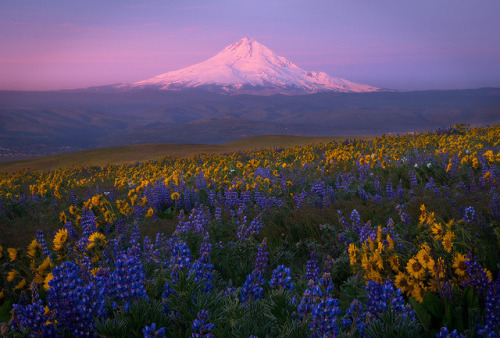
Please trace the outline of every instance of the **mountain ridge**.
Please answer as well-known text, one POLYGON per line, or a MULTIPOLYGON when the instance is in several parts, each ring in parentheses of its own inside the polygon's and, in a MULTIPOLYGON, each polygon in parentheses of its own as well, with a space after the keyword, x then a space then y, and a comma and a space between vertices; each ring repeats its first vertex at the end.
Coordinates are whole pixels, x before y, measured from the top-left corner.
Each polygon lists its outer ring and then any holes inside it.
POLYGON ((352 82, 345 79, 333 77, 324 72, 312 71, 306 71, 287 59, 277 54, 267 47, 250 38, 244 38, 230 45, 214 56, 204 61, 188 67, 158 75, 148 79, 128 84, 117 84, 114 88, 125 89, 152 87, 162 90, 178 90, 188 88, 201 88, 210 91, 228 94, 241 94, 264 95, 282 94, 289 95, 309 94, 321 92, 331 92, 354 93, 384 91, 383 89, 372 86, 352 82))

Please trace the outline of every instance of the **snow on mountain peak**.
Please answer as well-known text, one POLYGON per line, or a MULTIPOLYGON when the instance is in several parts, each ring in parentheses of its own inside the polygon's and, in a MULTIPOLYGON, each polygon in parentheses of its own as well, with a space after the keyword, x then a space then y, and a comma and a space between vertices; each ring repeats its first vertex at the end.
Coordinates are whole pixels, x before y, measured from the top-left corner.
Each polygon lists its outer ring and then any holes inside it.
POLYGON ((341 79, 332 77, 325 73, 305 71, 285 58, 278 55, 268 48, 251 38, 244 38, 228 46, 213 57, 205 61, 186 68, 161 74, 150 79, 134 83, 131 87, 138 87, 155 86, 165 90, 179 89, 193 87, 208 87, 213 90, 234 94, 248 93, 265 95, 278 93, 287 94, 304 94, 325 91, 348 92, 367 92, 381 90, 378 88, 341 79))

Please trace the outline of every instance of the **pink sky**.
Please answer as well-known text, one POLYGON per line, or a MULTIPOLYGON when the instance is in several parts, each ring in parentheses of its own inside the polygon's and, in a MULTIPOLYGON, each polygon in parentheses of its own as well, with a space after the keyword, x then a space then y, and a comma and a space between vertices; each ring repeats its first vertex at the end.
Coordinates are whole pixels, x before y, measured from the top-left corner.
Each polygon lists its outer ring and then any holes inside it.
POLYGON ((142 80, 158 74, 188 66, 211 57, 228 45, 244 37, 251 37, 305 69, 327 72, 331 75, 380 87, 408 90, 472 88, 491 86, 500 87, 500 2, 496 0, 471 1, 467 0, 414 1, 384 0, 315 0, 231 1, 216 0, 184 1, 139 0, 104 1, 25 0, 21 1, 3 1, 0 6, 0 90, 44 90, 76 88, 142 80))

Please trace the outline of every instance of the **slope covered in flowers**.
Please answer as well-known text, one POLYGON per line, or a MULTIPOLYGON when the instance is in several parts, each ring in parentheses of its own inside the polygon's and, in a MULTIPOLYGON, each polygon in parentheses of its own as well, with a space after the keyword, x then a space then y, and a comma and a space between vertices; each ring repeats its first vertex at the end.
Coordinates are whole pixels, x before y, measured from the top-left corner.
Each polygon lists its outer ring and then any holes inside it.
POLYGON ((382 136, 369 141, 351 140, 284 149, 278 148, 213 155, 201 155, 186 159, 167 158, 133 165, 71 168, 48 172, 21 171, 15 174, 0 174, 0 307, 5 332, 12 334, 46 335, 161 336, 334 336, 418 336, 441 335, 496 336, 500 314, 499 254, 500 232, 499 219, 500 127, 470 128, 462 125, 436 131, 398 136, 382 136))

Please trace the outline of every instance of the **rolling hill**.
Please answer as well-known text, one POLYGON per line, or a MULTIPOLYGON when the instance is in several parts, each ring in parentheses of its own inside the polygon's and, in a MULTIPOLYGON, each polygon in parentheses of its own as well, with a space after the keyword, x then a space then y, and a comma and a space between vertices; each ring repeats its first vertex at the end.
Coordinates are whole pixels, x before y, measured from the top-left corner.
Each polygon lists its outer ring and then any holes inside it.
POLYGON ((161 91, 148 88, 137 88, 126 92, 87 90, 44 92, 24 92, 0 91, 0 161, 30 158, 90 149, 149 143, 165 143, 218 144, 253 136, 271 134, 308 136, 313 135, 321 136, 376 135, 386 132, 405 132, 441 128, 457 123, 469 123, 475 125, 500 124, 500 89, 492 88, 464 90, 405 92, 338 93, 330 92, 294 96, 286 95, 259 96, 251 95, 224 95, 197 89, 189 89, 181 91, 161 91))
POLYGON ((25 169, 39 170, 44 171, 75 166, 104 166, 108 164, 131 164, 139 162, 154 160, 168 156, 180 158, 187 158, 197 154, 208 153, 225 153, 229 152, 251 150, 263 148, 300 146, 313 143, 336 141, 343 141, 346 137, 309 137, 278 135, 264 135, 251 137, 227 143, 210 145, 206 144, 142 144, 110 148, 87 150, 32 159, 6 162, 0 163, 0 172, 8 172, 10 173, 25 169))

